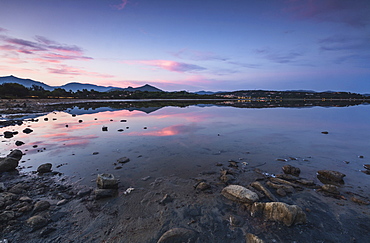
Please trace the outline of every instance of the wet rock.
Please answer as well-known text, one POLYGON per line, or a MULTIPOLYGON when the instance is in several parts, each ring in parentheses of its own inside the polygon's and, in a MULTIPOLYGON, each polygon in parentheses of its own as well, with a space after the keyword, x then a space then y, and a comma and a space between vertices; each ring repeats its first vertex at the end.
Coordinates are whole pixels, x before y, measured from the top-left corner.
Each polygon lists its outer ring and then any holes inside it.
POLYGON ((299 180, 299 177, 291 175, 292 174, 280 174, 276 175, 276 177, 282 179, 290 181, 295 181, 299 180))
POLYGON ((267 184, 265 185, 267 185, 272 188, 277 189, 281 189, 288 193, 292 193, 294 192, 294 188, 292 186, 288 185, 281 185, 273 183, 269 181, 265 183, 267 184))
POLYGON ((190 242, 194 242, 197 235, 198 234, 194 231, 190 229, 182 228, 174 228, 165 232, 160 238, 157 242, 158 243, 175 243, 190 242))
POLYGON ((197 184, 196 189, 199 190, 203 191, 211 188, 211 187, 208 183, 204 182, 199 182, 201 183, 197 184))
POLYGON ((97 176, 97 180, 96 180, 98 188, 103 189, 107 189, 118 188, 118 182, 115 178, 113 174, 98 174, 97 176))
POLYGON ((263 192, 271 201, 278 201, 276 197, 264 186, 259 182, 257 181, 251 184, 251 186, 258 190, 263 192))
POLYGON ((123 130, 125 129, 119 129, 116 131, 121 132, 125 131, 123 130))
POLYGON ((24 144, 24 142, 20 141, 16 141, 15 144, 16 146, 20 146, 24 144))
POLYGON ((224 174, 226 175, 222 175, 220 178, 221 181, 227 184, 230 183, 235 180, 235 177, 233 175, 229 174, 224 174))
POLYGON ((301 172, 299 168, 291 166, 292 165, 286 165, 282 167, 283 172, 286 174, 290 174, 294 176, 297 176, 298 177, 300 173, 301 172))
POLYGON ((42 200, 44 201, 39 201, 35 203, 34 208, 33 212, 34 211, 35 212, 39 212, 47 210, 50 206, 50 203, 47 201, 42 200))
POLYGON ((297 181, 297 182, 303 185, 307 186, 311 186, 315 185, 314 181, 310 180, 302 179, 298 180, 297 181))
POLYGON ((296 205, 289 205, 285 203, 279 202, 267 202, 269 203, 254 202, 251 208, 251 212, 252 216, 256 216, 262 214, 265 219, 268 220, 276 221, 284 223, 287 227, 295 224, 306 224, 306 215, 300 207, 296 205))
POLYGON ((2 134, 4 134, 4 138, 12 138, 13 136, 13 132, 9 131, 6 131, 2 134))
POLYGON ((12 211, 2 211, 4 212, 0 213, 0 222, 7 222, 15 217, 15 213, 12 211))
POLYGON ((159 204, 164 205, 167 203, 169 203, 173 201, 173 199, 170 195, 166 194, 165 195, 159 202, 159 204))
POLYGON ((318 173, 318 177, 320 180, 320 176, 321 177, 329 181, 336 182, 343 182, 343 179, 346 175, 342 173, 337 171, 327 170, 319 170, 318 173))
POLYGON ((321 189, 322 191, 333 194, 337 194, 336 195, 340 194, 340 193, 337 186, 329 184, 326 184, 322 186, 321 189))
POLYGON ((264 243, 264 241, 255 235, 254 234, 248 233, 246 236, 246 243, 264 243))
POLYGON ((222 195, 227 198, 231 200, 243 203, 252 203, 258 200, 259 200, 259 198, 257 194, 246 188, 238 185, 230 185, 226 187, 225 187, 221 192, 222 195))
POLYGON ((320 133, 324 134, 328 134, 330 132, 326 131, 324 131, 320 133))
POLYGON ((63 199, 59 201, 58 201, 56 205, 59 206, 66 204, 68 201, 67 199, 63 199))
POLYGON ((28 134, 32 132, 33 132, 33 130, 29 128, 25 128, 23 131, 23 133, 28 134))
POLYGON ((96 189, 94 190, 95 198, 95 199, 99 199, 113 197, 117 195, 117 190, 115 189, 96 189))
POLYGON ((56 230, 56 228, 52 227, 47 227, 45 228, 40 231, 40 235, 41 237, 45 237, 56 230))
POLYGON ((102 131, 108 131, 108 127, 104 126, 102 127, 102 131))
POLYGON ((50 163, 44 163, 46 164, 42 164, 37 168, 37 172, 40 173, 46 173, 51 172, 52 164, 50 163))
POLYGON ((121 163, 126 163, 130 161, 131 160, 127 157, 122 157, 116 160, 118 161, 116 162, 121 163))
POLYGON ((276 191, 276 192, 279 196, 284 197, 288 194, 287 193, 283 188, 278 188, 276 191))
POLYGON ((41 228, 47 225, 48 223, 47 219, 39 215, 37 215, 32 217, 27 220, 27 225, 31 227, 33 231, 41 228))
POLYGON ((94 152, 91 154, 96 155, 100 154, 98 153, 100 152, 94 152))
POLYGON ((19 198, 19 201, 24 202, 32 202, 32 199, 30 197, 26 196, 23 196, 19 198))
POLYGON ((15 170, 19 163, 19 161, 22 157, 23 153, 19 150, 13 150, 11 153, 4 158, 0 158, 0 172, 3 172, 15 170))
POLYGON ((368 205, 370 204, 369 201, 366 201, 358 197, 353 196, 352 198, 351 196, 351 201, 355 202, 356 203, 364 205, 368 205))
POLYGON ((366 170, 370 170, 370 164, 364 164, 363 166, 366 170))

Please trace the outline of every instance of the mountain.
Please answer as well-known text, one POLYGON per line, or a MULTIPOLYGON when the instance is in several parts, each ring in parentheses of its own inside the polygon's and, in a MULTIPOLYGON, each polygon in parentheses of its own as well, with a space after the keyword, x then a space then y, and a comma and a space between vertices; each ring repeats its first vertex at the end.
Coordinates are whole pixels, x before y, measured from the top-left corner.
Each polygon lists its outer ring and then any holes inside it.
POLYGON ((16 77, 12 75, 10 76, 0 77, 0 84, 7 83, 17 83, 22 85, 28 88, 31 88, 33 85, 40 86, 46 90, 50 90, 50 91, 55 89, 55 87, 53 87, 41 82, 32 80, 30 79, 24 79, 16 77))
POLYGON ((57 88, 61 88, 66 90, 67 91, 71 90, 74 92, 85 89, 89 90, 93 89, 100 92, 107 92, 115 90, 132 91, 139 91, 158 92, 162 92, 164 91, 153 86, 146 84, 142 86, 135 88, 132 87, 124 88, 109 86, 102 86, 90 84, 85 84, 76 82, 68 83, 64 85, 60 86, 50 86, 42 82, 29 79, 24 79, 16 77, 12 75, 10 76, 0 77, 0 85, 4 83, 17 83, 22 85, 30 89, 33 85, 40 86, 46 90, 53 90, 57 88))

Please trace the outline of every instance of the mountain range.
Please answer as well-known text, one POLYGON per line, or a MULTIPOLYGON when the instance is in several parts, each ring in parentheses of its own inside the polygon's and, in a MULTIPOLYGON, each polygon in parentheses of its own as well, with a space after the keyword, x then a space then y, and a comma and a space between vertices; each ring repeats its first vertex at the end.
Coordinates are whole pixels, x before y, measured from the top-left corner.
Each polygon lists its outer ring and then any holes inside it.
POLYGON ((10 76, 0 77, 0 85, 4 83, 17 83, 29 88, 33 87, 34 85, 43 87, 43 89, 51 91, 57 88, 61 88, 67 90, 67 91, 71 90, 74 92, 85 89, 90 90, 92 89, 96 91, 103 92, 107 92, 115 90, 128 91, 139 91, 158 92, 162 92, 164 91, 148 84, 136 88, 130 87, 125 88, 109 86, 103 86, 73 82, 60 86, 50 86, 42 82, 29 79, 25 79, 16 77, 12 75, 10 76))

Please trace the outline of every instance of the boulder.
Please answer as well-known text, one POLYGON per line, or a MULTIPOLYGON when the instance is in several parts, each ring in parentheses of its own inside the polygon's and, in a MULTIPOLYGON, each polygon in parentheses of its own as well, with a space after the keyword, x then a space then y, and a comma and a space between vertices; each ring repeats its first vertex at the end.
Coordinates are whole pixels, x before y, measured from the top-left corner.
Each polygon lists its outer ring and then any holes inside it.
POLYGON ((41 228, 47 225, 48 222, 47 219, 39 215, 35 215, 37 216, 34 216, 28 219, 27 222, 28 226, 29 226, 34 230, 40 229, 41 228))
POLYGON ((296 205, 289 205, 285 203, 279 202, 267 202, 269 203, 254 202, 251 208, 251 213, 253 217, 257 215, 262 214, 265 219, 268 220, 276 221, 284 223, 287 227, 295 224, 306 224, 306 215, 300 207, 296 205))
POLYGON ((195 239, 197 234, 196 233, 196 232, 190 229, 182 228, 174 228, 165 232, 160 238, 157 242, 158 243, 175 243, 190 242, 194 242, 195 239))
POLYGON ((292 165, 286 165, 282 167, 283 172, 286 174, 290 174, 294 176, 297 176, 298 177, 300 173, 301 172, 299 168, 291 166, 292 165))
POLYGON ((346 175, 342 173, 337 171, 327 170, 319 170, 318 173, 318 177, 320 177, 320 176, 325 179, 332 182, 343 182, 343 179, 346 175))
POLYGON ((51 172, 52 164, 50 163, 44 163, 46 164, 42 164, 37 168, 37 172, 40 173, 46 173, 51 172))
POLYGON ((114 189, 118 187, 118 182, 115 178, 113 174, 98 174, 97 176, 97 180, 96 180, 98 188, 103 189, 110 189, 114 188, 114 189))
POLYGON ((259 200, 259 199, 258 195, 254 192, 242 186, 236 185, 230 185, 226 187, 221 191, 221 193, 222 195, 227 198, 231 200, 243 203, 252 203, 259 200))
POLYGON ((0 172, 3 172, 15 170, 19 163, 19 161, 22 157, 23 153, 19 150, 13 150, 11 153, 4 158, 0 158, 0 172))

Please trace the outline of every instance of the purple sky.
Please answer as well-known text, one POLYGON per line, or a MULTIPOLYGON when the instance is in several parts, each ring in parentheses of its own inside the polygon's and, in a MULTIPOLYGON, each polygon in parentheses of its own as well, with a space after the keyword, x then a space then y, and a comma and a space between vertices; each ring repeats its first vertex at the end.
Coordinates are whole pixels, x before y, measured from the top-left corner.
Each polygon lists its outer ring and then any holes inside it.
POLYGON ((208 90, 273 89, 278 90, 297 89, 350 91, 370 94, 370 0, 169 0, 0 0, 0 76, 12 75, 41 81, 51 85, 62 85, 69 82, 76 82, 123 87, 132 86, 136 87, 148 83, 164 90, 208 90))

